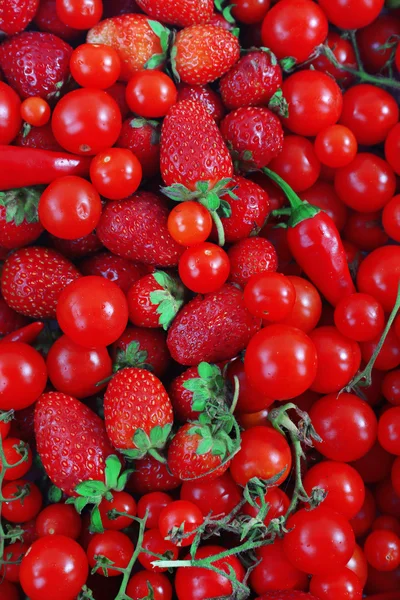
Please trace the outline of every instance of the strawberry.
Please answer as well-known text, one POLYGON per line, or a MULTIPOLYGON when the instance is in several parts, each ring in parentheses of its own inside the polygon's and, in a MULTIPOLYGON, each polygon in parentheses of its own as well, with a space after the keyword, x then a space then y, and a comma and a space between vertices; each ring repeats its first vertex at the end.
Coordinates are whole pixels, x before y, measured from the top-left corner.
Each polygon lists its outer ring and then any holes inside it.
POLYGON ((39 0, 5 0, 0 3, 0 31, 2 31, 8 35, 13 35, 19 33, 25 29, 27 25, 31 22, 38 8, 39 0))
POLYGON ((114 282, 126 293, 132 285, 144 275, 145 271, 143 265, 137 264, 124 258, 115 255, 110 252, 101 252, 85 259, 80 263, 79 268, 83 275, 92 275, 101 276, 114 282))
POLYGON ((107 203, 104 209, 97 228, 97 235, 106 248, 115 254, 137 262, 164 267, 175 266, 184 250, 170 235, 167 228, 167 223, 169 211, 166 199, 150 192, 142 192, 135 193, 130 199, 107 203))
POLYGON ((175 25, 179 27, 186 27, 197 24, 207 23, 213 14, 214 4, 213 0, 136 0, 138 5, 147 15, 164 23, 175 25))
POLYGON ((38 452, 45 470, 52 483, 69 495, 74 494, 76 485, 87 480, 99 480, 104 482, 105 459, 113 453, 113 449, 107 437, 103 421, 90 409, 86 405, 74 398, 65 394, 57 392, 50 392, 42 395, 37 402, 35 408, 35 432, 38 452))
POLYGON ((127 294, 130 321, 135 325, 142 327, 155 328, 161 327, 167 329, 184 302, 184 290, 182 285, 175 279, 166 273, 161 271, 157 271, 152 274, 148 274, 132 285, 127 294))
POLYGON ((251 338, 260 329, 260 320, 253 317, 245 308, 242 291, 232 284, 226 284, 216 292, 197 296, 180 311, 170 327, 167 338, 167 344, 173 359, 181 364, 190 366, 197 365, 202 361, 214 363, 233 358, 246 347, 251 338))
POLYGON ((58 17, 56 9, 56 0, 40 0, 39 6, 34 18, 34 23, 40 31, 51 33, 61 38, 66 41, 74 40, 81 35, 81 31, 73 28, 63 23, 58 17))
POLYGON ((69 77, 69 63, 72 50, 71 46, 58 37, 52 34, 33 31, 19 34, 1 44, 0 49, 0 66, 10 86, 23 98, 31 96, 39 96, 48 100, 58 97, 69 77))
POLYGON ((264 594, 255 600, 317 600, 317 598, 308 593, 292 590, 286 590, 284 591, 271 591, 264 594))
POLYGON ((31 246, 16 250, 6 261, 4 265, 1 280, 1 292, 8 305, 16 311, 33 318, 55 318, 58 299, 64 288, 71 282, 80 277, 80 273, 70 261, 56 251, 47 248, 31 246))
POLYGON ((156 121, 136 117, 126 119, 123 123, 119 139, 116 144, 118 147, 130 149, 136 156, 141 164, 144 177, 152 177, 158 174, 160 169, 160 137, 161 125, 156 121))
POLYGON ((52 131, 51 123, 46 124, 46 125, 39 127, 30 126, 26 124, 25 125, 12 143, 17 146, 23 146, 33 148, 40 148, 45 150, 58 151, 64 151, 56 140, 52 131))
POLYGON ((134 493, 142 495, 148 492, 161 491, 168 491, 176 488, 182 483, 179 479, 171 474, 168 470, 166 464, 160 462, 150 455, 148 455, 142 459, 134 462, 134 473, 128 482, 128 489, 134 493))
POLYGON ((129 326, 121 336, 112 346, 112 350, 114 357, 114 371, 127 367, 136 367, 148 369, 159 378, 166 374, 170 361, 170 357, 166 343, 166 335, 163 331, 129 326))
POLYGON ((158 450, 163 448, 166 442, 173 423, 173 414, 171 402, 160 380, 147 370, 136 368, 125 368, 114 375, 107 388, 104 398, 104 411, 107 434, 112 444, 124 454, 132 458, 141 458, 148 453, 156 458, 160 458, 158 450))
POLYGON ((238 241, 228 250, 228 254, 231 266, 231 270, 229 280, 243 287, 244 287, 252 275, 268 271, 276 271, 278 263, 277 255, 274 246, 266 239, 259 237, 252 237, 238 241))
POLYGON ((52 245, 61 253, 65 256, 71 259, 75 259, 92 254, 103 248, 103 245, 94 231, 89 234, 81 238, 78 238, 74 240, 68 240, 59 238, 49 234, 49 239, 52 245))
POLYGON ((9 190, 5 192, 0 192, 0 246, 9 249, 13 249, 30 244, 37 239, 43 231, 43 227, 39 221, 37 208, 41 193, 40 189, 34 188, 20 188, 13 190, 9 190))
POLYGON ((240 56, 240 45, 238 39, 230 32, 218 26, 207 24, 195 25, 181 30, 176 37, 171 52, 171 61, 172 69, 178 81, 183 81, 190 84, 206 84, 214 81, 226 73, 238 60, 240 56))
POLYGON ((223 117, 225 113, 224 107, 220 97, 209 85, 191 85, 181 82, 178 86, 178 101, 187 100, 191 100, 199 102, 204 105, 209 113, 218 124, 223 117))
POLYGON ((261 50, 259 51, 251 51, 246 54, 221 78, 220 85, 220 91, 224 104, 230 111, 245 106, 267 106, 272 97, 278 92, 282 83, 282 71, 276 58, 272 53, 261 50))
POLYGON ((242 107, 228 114, 221 123, 221 133, 232 153, 234 160, 239 161, 239 166, 245 170, 264 167, 282 151, 283 139, 283 131, 281 123, 278 117, 268 109, 260 107, 242 107))
POLYGON ((165 62, 169 43, 170 31, 156 21, 151 21, 147 16, 140 14, 123 14, 123 15, 105 19, 88 31, 87 38, 88 43, 109 45, 117 51, 121 60, 121 70, 120 79, 127 82, 134 73, 145 68, 162 68, 165 62))

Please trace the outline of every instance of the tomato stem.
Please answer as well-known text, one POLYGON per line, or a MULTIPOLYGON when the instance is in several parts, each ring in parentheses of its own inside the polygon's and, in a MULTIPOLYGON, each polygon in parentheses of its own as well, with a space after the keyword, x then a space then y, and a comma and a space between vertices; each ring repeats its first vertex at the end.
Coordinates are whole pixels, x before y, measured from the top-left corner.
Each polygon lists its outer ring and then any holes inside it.
POLYGON ((356 30, 350 30, 349 33, 349 37, 355 54, 358 71, 365 74, 365 70, 362 62, 360 53, 356 38, 356 30))
POLYGON ((126 590, 132 570, 140 553, 143 551, 143 547, 142 547, 146 523, 148 517, 148 513, 147 511, 143 519, 136 519, 139 523, 139 529, 137 541, 134 553, 133 553, 128 565, 123 571, 123 578, 117 595, 114 600, 129 600, 129 596, 126 595, 126 590))

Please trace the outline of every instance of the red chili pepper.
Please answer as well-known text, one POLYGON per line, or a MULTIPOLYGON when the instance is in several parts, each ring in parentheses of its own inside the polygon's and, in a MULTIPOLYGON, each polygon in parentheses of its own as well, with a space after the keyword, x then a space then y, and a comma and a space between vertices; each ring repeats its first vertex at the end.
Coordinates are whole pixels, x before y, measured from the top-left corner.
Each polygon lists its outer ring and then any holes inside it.
MULTIPOLYGON (((320 209, 300 199, 290 186, 278 175, 269 169, 264 167, 263 172, 268 176, 282 189, 290 203, 287 239, 290 251, 298 264, 327 300, 334 306, 344 297, 356 291, 351 276, 346 257, 346 253, 339 233, 333 221, 329 215, 320 209)), ((274 211, 274 214, 287 214, 286 208, 281 211, 274 211)))
POLYGON ((44 328, 44 322, 37 321, 26 326, 22 328, 18 329, 3 337, 0 341, 0 343, 7 342, 23 342, 27 344, 31 344, 37 337, 44 328))
POLYGON ((34 185, 51 183, 56 178, 69 175, 74 175, 83 177, 88 176, 90 163, 92 157, 74 155, 62 152, 56 152, 34 148, 0 145, 0 190, 4 190, 29 186, 34 185))

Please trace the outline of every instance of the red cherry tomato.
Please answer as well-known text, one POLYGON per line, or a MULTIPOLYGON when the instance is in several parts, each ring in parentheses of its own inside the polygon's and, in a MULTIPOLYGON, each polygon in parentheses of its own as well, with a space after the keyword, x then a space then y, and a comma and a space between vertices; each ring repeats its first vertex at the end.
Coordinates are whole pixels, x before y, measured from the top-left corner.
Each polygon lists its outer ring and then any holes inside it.
MULTIPOLYGON (((377 356, 374 364, 374 368, 381 371, 387 371, 396 368, 400 365, 400 340, 396 333, 396 321, 395 324, 395 330, 391 329, 388 334, 380 351, 377 356)), ((365 363, 369 361, 376 350, 380 340, 380 334, 370 341, 362 343, 361 346, 362 357, 365 363)))
POLYGON ((279 175, 292 187, 294 191, 299 192, 306 190, 316 183, 320 173, 321 165, 315 153, 313 145, 306 137, 290 135, 284 137, 283 147, 282 151, 277 158, 273 159, 268 167, 279 175))
POLYGON ((313 330, 319 321, 321 316, 322 308, 322 302, 319 293, 313 284, 305 279, 297 276, 288 276, 295 289, 296 297, 295 302, 290 314, 281 322, 297 328, 307 333, 313 330))
POLYGON ((188 501, 195 504, 201 511, 204 517, 208 515, 212 512, 215 516, 219 515, 224 516, 230 513, 241 500, 241 492, 239 487, 232 478, 228 471, 222 475, 212 480, 203 481, 202 479, 183 482, 180 493, 181 500, 188 501))
POLYGON ((363 595, 363 591, 361 583, 357 575, 347 568, 344 568, 338 571, 316 575, 311 579, 310 586, 310 592, 321 600, 362 600, 363 595))
POLYGON ((400 35, 400 20, 395 16, 393 12, 386 14, 382 14, 368 26, 361 29, 357 32, 357 40, 362 62, 369 73, 377 73, 384 67, 391 56, 392 49, 390 43, 396 36, 400 35), (387 44, 390 46, 385 49, 381 48, 387 44))
POLYGON ((19 410, 25 408, 35 402, 44 390, 47 380, 47 373, 46 366, 42 357, 37 351, 27 344, 19 342, 5 342, 0 345, 0 409, 6 411, 12 409, 19 410))
POLYGON ((342 29, 358 29, 366 26, 373 22, 378 16, 384 5, 384 0, 317 0, 326 15, 330 23, 342 29))
POLYGON ((178 267, 180 277, 184 285, 194 292, 203 294, 216 291, 225 283, 229 276, 230 266, 229 258, 226 252, 218 246, 211 243, 206 242, 187 248, 180 258, 178 267))
POLYGON ((233 17, 242 23, 247 24, 257 24, 261 22, 270 8, 271 0, 236 0, 235 4, 232 9, 232 13, 233 17))
POLYGON ((80 516, 75 509, 75 507, 67 504, 58 503, 52 504, 44 508, 37 517, 35 526, 37 536, 42 537, 52 535, 62 535, 75 540, 79 538, 82 524, 80 516))
POLYGON ((378 427, 378 438, 379 442, 383 448, 392 454, 399 456, 400 454, 400 407, 396 407, 388 408, 380 417, 378 427))
POLYGON ((170 556, 172 560, 177 559, 179 551, 178 546, 170 541, 165 539, 158 528, 150 529, 145 531, 142 546, 144 551, 139 554, 138 559, 139 563, 147 570, 158 573, 167 571, 167 568, 160 567, 152 565, 156 557, 150 553, 155 553, 159 555, 165 555, 170 556))
POLYGON ((124 491, 113 491, 112 494, 113 498, 110 500, 103 498, 99 506, 99 510, 103 526, 106 530, 120 530, 130 526, 133 522, 131 518, 127 516, 117 516, 117 518, 113 518, 109 513, 113 510, 126 513, 132 516, 136 516, 136 502, 130 494, 124 491))
POLYGON ((368 565, 363 551, 361 547, 356 544, 355 549, 353 555, 347 564, 346 568, 355 573, 360 581, 362 587, 364 588, 367 580, 368 570, 368 565))
POLYGON ((256 550, 255 554, 257 563, 250 575, 249 583, 256 594, 263 594, 269 591, 282 590, 293 590, 306 589, 308 584, 307 575, 291 564, 286 555, 283 548, 283 540, 278 538, 272 544, 266 545, 256 550))
POLYGON ((159 516, 159 526, 160 532, 164 539, 169 540, 176 545, 182 547, 191 545, 195 537, 195 531, 203 523, 203 514, 196 504, 183 500, 177 500, 164 507, 159 516), (193 535, 187 535, 193 532, 193 535), (175 533, 176 529, 179 532, 175 533))
MULTIPOLYGON (((352 45, 349 40, 342 37, 337 33, 333 31, 329 31, 325 43, 330 49, 335 57, 337 62, 341 65, 349 68, 356 69, 357 66, 355 53, 352 45)), ((310 63, 316 70, 321 71, 330 75, 339 83, 344 87, 346 87, 351 83, 354 78, 351 74, 333 65, 327 57, 322 52, 310 63)))
POLYGON ((389 372, 385 375, 382 384, 382 393, 387 401, 394 405, 400 405, 400 370, 398 369, 389 372))
POLYGON ((58 18, 66 25, 75 29, 81 29, 85 30, 91 28, 99 22, 101 18, 103 10, 102 0, 56 0, 56 10, 58 18))
POLYGON ((146 528, 153 529, 158 527, 159 517, 163 508, 172 502, 173 500, 171 496, 163 492, 151 492, 141 496, 138 501, 137 508, 137 516, 142 520, 147 512, 146 528))
POLYGON ((359 268, 357 276, 357 286, 359 291, 370 295, 380 302, 386 312, 390 312, 393 308, 397 296, 400 273, 400 248, 396 246, 387 246, 376 249, 372 252, 364 259, 359 268))
POLYGON ((12 523, 22 523, 33 519, 38 513, 42 504, 42 496, 38 487, 33 483, 21 479, 10 482, 3 486, 2 490, 2 494, 5 499, 10 500, 9 502, 5 501, 2 507, 2 516, 12 523), (25 491, 21 495, 21 488, 25 491), (14 499, 18 496, 18 499, 14 499))
POLYGON ((395 241, 400 243, 400 195, 395 195, 385 206, 382 215, 382 225, 387 235, 395 241))
POLYGON ((365 535, 370 529, 374 519, 376 515, 376 503, 373 495, 371 491, 366 487, 365 494, 365 500, 363 506, 359 512, 350 522, 352 528, 356 537, 359 538, 365 535))
POLYGON ((273 403, 273 399, 269 398, 266 394, 251 385, 246 375, 243 360, 239 358, 229 364, 226 371, 226 377, 230 382, 233 390, 235 387, 235 376, 238 380, 239 386, 239 396, 236 406, 235 413, 253 413, 267 408, 273 403))
POLYGON ((108 199, 115 200, 123 199, 132 195, 140 185, 142 177, 142 169, 141 164, 138 159, 130 150, 121 148, 111 148, 96 155, 93 159, 90 166, 90 177, 92 182, 98 193, 108 199))
POLYGON ((282 274, 275 272, 266 272, 252 276, 246 285, 244 292, 244 298, 245 304, 250 313, 262 319, 268 323, 281 321, 288 317, 294 306, 296 296, 296 292, 294 286, 290 280, 282 274))
POLYGON ((351 129, 342 125, 332 125, 324 129, 320 130, 315 140, 314 146, 317 157, 323 164, 329 167, 336 168, 343 167, 349 164, 356 156, 358 146, 357 141, 351 129))
POLYGON ((210 213, 204 206, 197 202, 193 201, 186 201, 175 206, 169 214, 167 225, 171 236, 180 244, 184 246, 192 246, 205 242, 211 233, 212 227, 212 219, 210 213))
MULTIPOLYGON (((96 556, 101 555, 113 562, 113 566, 110 566, 107 570, 107 577, 121 576, 121 572, 116 570, 114 566, 120 568, 126 568, 131 558, 134 551, 134 545, 128 536, 120 531, 106 530, 105 532, 94 535, 89 544, 87 551, 87 557, 90 567, 95 567, 96 563, 96 556)), ((96 574, 104 576, 104 571, 100 568, 96 568, 96 574)))
POLYGON ((120 74, 121 68, 121 63, 120 58, 115 49, 110 46, 102 44, 82 44, 75 49, 71 55, 70 64, 71 75, 80 86, 88 88, 106 89, 113 85, 117 80, 120 74))
MULTIPOLYGON (((2 440, 3 450, 7 463, 12 467, 7 469, 4 475, 4 481, 10 481, 22 478, 29 470, 32 464, 32 453, 29 445, 24 442, 20 439, 13 437, 9 437, 4 440, 2 440), (13 467, 12 465, 21 461, 25 455, 25 460, 17 466, 13 467)), ((2 469, 1 462, 0 462, 0 473, 2 469)))
POLYGON ((173 81, 169 76, 162 72, 154 70, 145 70, 136 72, 129 81, 126 90, 126 100, 131 111, 142 117, 150 119, 164 117, 168 111, 177 101, 178 91, 173 81))
POLYGON ((9 86, 0 80, 0 112, 1 116, 0 125, 0 143, 6 145, 10 144, 17 135, 20 129, 22 122, 20 114, 21 101, 16 92, 9 86))
POLYGON ((24 121, 33 126, 39 127, 43 126, 47 124, 50 118, 51 114, 51 110, 49 104, 43 98, 39 97, 29 97, 22 102, 21 107, 21 116, 24 121))
POLYGON ((141 571, 134 574, 131 578, 126 589, 126 594, 131 598, 146 598, 149 594, 149 590, 151 588, 154 600, 172 600, 172 586, 169 580, 164 574, 147 571, 141 571))
POLYGON ((371 566, 380 571, 391 571, 397 568, 400 563, 400 538, 393 532, 386 530, 376 530, 369 534, 365 542, 364 549, 365 555, 368 562, 371 566))
POLYGON ((334 314, 335 324, 341 334, 351 339, 359 342, 366 341, 370 341, 381 334, 384 328, 385 322, 385 318, 384 311, 380 303, 373 297, 367 294, 356 293, 342 299, 336 306, 334 314))

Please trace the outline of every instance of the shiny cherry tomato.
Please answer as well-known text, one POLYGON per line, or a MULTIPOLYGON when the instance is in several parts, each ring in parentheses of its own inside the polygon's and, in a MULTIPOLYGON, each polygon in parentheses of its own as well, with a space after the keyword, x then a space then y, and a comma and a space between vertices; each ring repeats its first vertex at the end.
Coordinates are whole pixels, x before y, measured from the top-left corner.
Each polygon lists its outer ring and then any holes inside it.
POLYGON ((397 568, 400 563, 400 538, 393 532, 386 530, 376 530, 368 535, 364 545, 364 550, 367 561, 371 566, 380 571, 391 571, 397 568))
POLYGON ((353 555, 347 564, 346 568, 355 573, 360 581, 362 587, 364 588, 367 580, 368 570, 368 565, 363 551, 361 547, 356 543, 355 549, 353 555))
POLYGON ((103 5, 102 0, 56 0, 56 9, 57 15, 61 22, 75 29, 81 29, 86 30, 91 28, 99 22, 101 18, 103 10, 103 5))
POLYGON ((108 199, 115 200, 123 199, 129 197, 136 191, 140 184, 142 179, 142 169, 141 164, 138 159, 129 149, 117 148, 111 148, 97 154, 93 159, 90 166, 90 177, 92 182, 98 193, 108 199))
POLYGON ((158 527, 159 517, 163 508, 172 502, 173 500, 171 496, 163 492, 151 492, 141 496, 138 501, 137 508, 137 516, 142 520, 147 512, 146 528, 151 529, 158 527))
POLYGON ((372 212, 358 212, 354 211, 350 213, 343 231, 343 235, 346 240, 356 245, 361 251, 371 251, 381 246, 385 245, 388 241, 388 236, 382 228, 382 212, 380 210, 372 212))
POLYGON ((0 143, 6 145, 10 144, 17 135, 20 130, 22 122, 20 114, 21 100, 14 90, 4 82, 0 81, 0 112, 1 116, 0 125, 0 143))
POLYGON ((205 242, 201 244, 187 248, 180 258, 178 267, 180 277, 184 285, 194 292, 203 294, 216 291, 225 283, 229 275, 230 267, 229 257, 225 251, 215 244, 205 242))
POLYGON ((361 509, 353 519, 351 519, 350 523, 356 537, 359 538, 365 535, 370 529, 374 519, 376 515, 376 503, 373 495, 369 488, 365 488, 365 498, 364 503, 361 509))
POLYGON ((343 568, 337 571, 313 576, 310 583, 310 592, 316 597, 321 600, 362 600, 363 594, 363 589, 360 581, 356 574, 347 568, 343 568))
POLYGON ((57 307, 57 320, 64 333, 76 343, 88 348, 97 348, 107 346, 117 340, 125 329, 128 319, 128 307, 126 297, 120 289, 114 282, 98 276, 86 276, 74 281, 65 288, 60 296, 57 307))
POLYGON ((144 534, 142 546, 144 551, 139 554, 138 559, 139 563, 146 569, 153 572, 166 572, 168 568, 159 567, 152 564, 156 558, 151 554, 146 552, 146 550, 154 554, 171 556, 172 561, 178 557, 179 547, 170 541, 165 539, 158 528, 148 529, 144 534))
POLYGON ((379 302, 373 297, 367 294, 357 293, 344 297, 336 306, 334 314, 335 324, 340 333, 348 338, 359 342, 370 341, 381 334, 385 325, 385 317, 383 308, 379 302))
POLYGON ((121 63, 120 58, 115 49, 110 46, 102 44, 82 44, 75 49, 71 55, 70 64, 71 75, 80 86, 89 88, 106 89, 113 85, 117 80, 120 74, 121 68, 121 63))
POLYGON ((51 114, 51 110, 49 104, 43 98, 39 97, 29 97, 24 100, 21 105, 21 116, 24 121, 29 124, 33 126, 39 127, 43 126, 47 124, 50 118, 51 114))
POLYGON ((5 499, 10 499, 10 502, 4 501, 2 508, 2 516, 12 523, 22 523, 33 519, 39 513, 42 503, 42 496, 38 487, 33 483, 20 479, 5 484, 2 489, 2 494, 5 499), (19 499, 15 500, 16 497, 22 495, 19 499), (25 491, 21 494, 21 488, 25 491))
POLYGON ((110 500, 103 498, 99 506, 99 510, 103 526, 106 530, 120 530, 132 525, 132 519, 127 516, 117 516, 117 518, 113 518, 109 513, 113 510, 126 513, 132 516, 136 516, 136 502, 130 494, 124 491, 113 491, 112 494, 113 498, 110 500))
POLYGON ((244 361, 240 358, 239 358, 229 363, 226 372, 226 378, 231 384, 233 390, 235 387, 235 378, 237 378, 239 385, 239 396, 236 406, 235 413, 253 413, 267 408, 273 403, 273 399, 270 398, 264 393, 250 384, 245 372, 244 361))
MULTIPOLYGON (((290 501, 286 493, 278 487, 268 488, 264 498, 266 503, 268 503, 269 507, 266 517, 264 519, 264 523, 267 527, 273 519, 285 515, 290 505, 290 501)), ((261 502, 257 497, 256 502, 257 507, 251 505, 247 502, 243 507, 243 513, 255 518, 258 515, 261 502)))
POLYGON ((361 29, 357 32, 357 41, 362 62, 369 73, 375 73, 381 70, 390 58, 392 50, 389 46, 385 49, 381 47, 391 43, 395 36, 400 36, 400 19, 396 18, 393 13, 386 14, 382 14, 368 26, 361 29))
POLYGON ((382 447, 390 453, 395 455, 400 456, 400 407, 396 407, 388 408, 380 417, 378 427, 378 440, 382 447))
POLYGON ((113 146, 119 136, 122 125, 121 113, 115 100, 105 91, 96 89, 78 89, 67 94, 57 103, 52 115, 52 129, 57 142, 64 148, 70 152, 82 155, 94 155, 113 146))
POLYGON ((335 124, 321 130, 318 134, 315 141, 314 146, 317 157, 323 164, 333 168, 343 167, 349 164, 356 156, 358 146, 357 141, 351 129, 342 125, 335 124))
POLYGON ((275 272, 267 272, 259 274, 253 275, 246 285, 244 292, 244 298, 245 304, 250 313, 262 319, 267 322, 278 322, 284 320, 290 314, 293 309, 296 297, 296 291, 290 279, 279 273, 275 272))
MULTIPOLYGON (((4 577, 6 581, 17 583, 19 583, 20 577, 20 562, 23 557, 28 549, 29 545, 18 541, 8 545, 5 550, 7 559, 9 561, 8 564, 3 565, 0 571, 1 577, 2 582, 4 577)), ((4 591, 0 582, 0 592, 4 591)), ((20 596, 18 594, 18 600, 19 600, 20 596)))
POLYGON ((146 598, 149 594, 149 589, 152 589, 152 596, 154 600, 172 600, 172 586, 165 574, 148 571, 141 571, 134 574, 129 581, 126 590, 126 594, 131 598, 146 598))
POLYGON ((312 186, 299 194, 300 198, 308 202, 313 205, 318 207, 325 211, 333 220, 339 231, 343 229, 348 219, 348 208, 339 198, 331 184, 327 182, 319 180, 312 186))
MULTIPOLYGON (((329 31, 325 43, 330 49, 335 57, 337 62, 341 65, 349 68, 356 69, 357 66, 355 52, 349 40, 342 37, 337 33, 333 31, 329 31)), ((351 83, 354 78, 351 74, 333 65, 327 57, 322 52, 310 63, 316 70, 321 71, 330 75, 339 83, 344 87, 346 87, 351 83)))
POLYGON ((193 201, 187 201, 178 204, 172 209, 169 215, 167 225, 171 236, 180 244, 184 246, 192 246, 205 242, 211 233, 212 227, 212 219, 209 211, 204 206, 197 202, 193 201))
POLYGON ((289 279, 295 288, 296 297, 294 305, 290 313, 281 323, 298 328, 307 333, 313 330, 319 321, 322 310, 322 303, 321 298, 317 290, 313 284, 302 277, 294 276, 288 276, 287 279, 289 279))
POLYGON ((384 5, 384 0, 317 0, 326 15, 330 23, 342 29, 357 29, 365 27, 374 21, 378 16, 384 5))
POLYGON ((225 516, 230 513, 241 500, 241 491, 239 487, 232 478, 228 471, 224 474, 210 481, 208 480, 204 481, 201 479, 183 482, 180 493, 181 499, 195 504, 201 511, 204 517, 208 515, 212 512, 215 516, 225 516))
MULTIPOLYGON (((374 368, 381 371, 389 371, 396 368, 400 365, 400 340, 396 332, 396 323, 400 323, 395 320, 395 330, 391 329, 388 334, 380 351, 378 354, 374 363, 374 368)), ((360 345, 362 354, 363 362, 368 363, 375 351, 380 341, 380 334, 372 340, 368 342, 365 342, 360 345)))
POLYGON ((284 551, 282 539, 277 538, 274 543, 263 546, 255 551, 257 563, 255 567, 251 572, 249 580, 250 585, 256 594, 263 594, 269 591, 282 590, 306 589, 308 582, 307 574, 301 571, 290 563, 284 551))
POLYGON ((134 73, 128 83, 126 90, 126 100, 128 105, 132 112, 142 117, 150 119, 164 117, 168 111, 177 101, 178 91, 173 81, 169 76, 162 72, 154 70, 145 70, 134 73))
POLYGON ((384 396, 387 401, 394 405, 400 405, 400 370, 399 369, 388 372, 385 376, 382 383, 382 392, 384 396))
POLYGON ((381 515, 375 519, 373 523, 371 528, 373 531, 378 530, 386 530, 390 531, 394 533, 400 538, 400 523, 398 519, 392 516, 388 515, 381 515))
POLYGON ((161 535, 166 539, 177 545, 182 547, 191 545, 194 539, 196 530, 203 522, 203 514, 196 504, 183 500, 177 500, 164 507, 159 516, 159 527, 161 535), (187 535, 193 532, 195 532, 191 535, 187 535))
POLYGON ((67 504, 57 503, 45 507, 39 514, 36 519, 36 534, 40 537, 52 535, 61 535, 77 540, 80 535, 82 525, 80 516, 75 509, 75 507, 67 504))
POLYGON ((390 312, 393 308, 397 296, 400 274, 400 247, 396 246, 387 246, 376 249, 372 252, 364 259, 359 268, 357 276, 357 286, 359 291, 370 295, 380 302, 386 312, 390 312))
POLYGON ((19 342, 5 342, 0 345, 0 409, 6 411, 12 409, 19 410, 25 408, 35 402, 44 390, 47 380, 47 373, 46 366, 42 357, 37 351, 27 344, 19 342))
MULTIPOLYGON (((17 438, 13 437, 9 437, 2 441, 4 455, 7 462, 10 467, 6 471, 4 475, 4 481, 10 481, 22 478, 29 470, 32 464, 32 453, 28 444, 17 438), (13 464, 20 462, 23 456, 26 456, 25 460, 18 465, 19 466, 12 467, 13 464)), ((2 469, 0 460, 0 473, 2 469)))
POLYGON ((395 241, 400 243, 400 195, 395 195, 385 206, 382 215, 382 225, 387 235, 395 241))
MULTIPOLYGON (((120 576, 121 572, 112 567, 126 568, 131 558, 134 551, 134 545, 128 536, 120 531, 106 530, 105 532, 94 535, 89 544, 87 551, 87 557, 90 567, 95 567, 96 563, 96 556, 100 555, 104 556, 113 562, 113 566, 107 569, 107 577, 120 576)), ((104 576, 103 568, 97 568, 96 573, 104 576)))
POLYGON ((19 600, 19 593, 17 587, 12 583, 6 579, 2 579, 1 583, 0 584, 0 592, 2 593, 4 600, 19 600))
POLYGON ((321 165, 315 153, 313 145, 309 140, 304 137, 292 135, 287 135, 284 139, 282 151, 277 158, 273 159, 268 167, 279 175, 292 187, 294 191, 299 192, 306 190, 316 183, 320 173, 321 165))
POLYGON ((400 176, 400 124, 398 123, 391 130, 387 136, 385 143, 385 157, 387 161, 395 172, 400 176))

